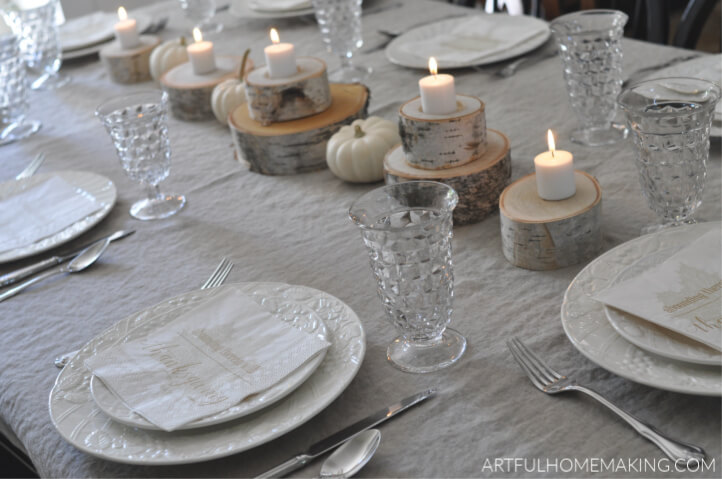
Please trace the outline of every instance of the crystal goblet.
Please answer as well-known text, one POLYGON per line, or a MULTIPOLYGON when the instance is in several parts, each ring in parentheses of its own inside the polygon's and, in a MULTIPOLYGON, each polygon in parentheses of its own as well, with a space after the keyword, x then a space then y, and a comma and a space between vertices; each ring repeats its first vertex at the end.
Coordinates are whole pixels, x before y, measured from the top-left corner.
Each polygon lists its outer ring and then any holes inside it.
POLYGON ((186 17, 193 23, 193 27, 199 28, 202 34, 205 36, 221 32, 224 24, 212 21, 216 11, 216 0, 179 0, 182 9, 186 17))
POLYGON ((25 119, 28 108, 26 67, 20 52, 20 38, 16 35, 5 35, 0 37, 0 145, 5 144, 25 138, 37 132, 41 126, 40 122, 25 119))
POLYGON ((694 213, 701 204, 706 174, 706 166, 710 148, 709 133, 716 105, 720 98, 720 87, 708 81, 691 78, 661 78, 641 82, 633 85, 620 94, 618 101, 626 116, 636 148, 636 163, 643 192, 651 209, 658 215, 662 224, 645 228, 642 232, 650 232, 665 227, 695 222, 694 213))
POLYGON ((615 127, 613 121, 616 115, 616 99, 622 88, 622 44, 623 28, 628 18, 626 14, 615 10, 586 10, 561 16, 554 20, 550 26, 558 44, 563 66, 563 73, 571 105, 577 116, 581 127, 573 132, 571 136, 573 142, 589 146, 597 146, 615 143, 627 136, 627 129, 615 127))
POLYGON ((57 21, 59 4, 59 0, 50 0, 44 4, 29 8, 22 8, 18 10, 18 18, 22 31, 21 49, 28 68, 31 72, 38 76, 31 84, 33 90, 49 90, 61 87, 70 81, 70 77, 59 73, 62 61, 62 52, 57 21))
POLYGON ((329 79, 336 82, 347 83, 362 82, 367 79, 372 72, 372 68, 354 65, 352 59, 355 50, 359 49, 363 44, 361 25, 361 8, 362 0, 312 0, 313 6, 323 41, 327 47, 328 51, 339 56, 341 63, 340 68, 329 73, 329 79))
POLYGON ((459 360, 466 348, 466 340, 461 334, 447 327, 451 319, 453 294, 453 268, 451 250, 452 226, 452 212, 458 202, 458 195, 452 188, 441 183, 426 181, 411 181, 378 188, 357 199, 349 209, 349 216, 360 229, 362 237, 368 249, 373 274, 377 282, 377 291, 382 301, 387 317, 402 335, 388 345, 387 356, 391 364, 404 371, 418 373, 430 372, 449 366, 459 360))
POLYGON ((105 102, 96 109, 96 115, 102 122, 112 139, 122 166, 130 178, 146 186, 148 197, 133 204, 129 213, 137 219, 148 220, 165 218, 176 213, 185 205, 186 199, 181 195, 161 194, 158 184, 169 176, 170 171, 171 155, 167 124, 167 108, 168 98, 166 93, 161 91, 147 91, 116 97, 105 102))

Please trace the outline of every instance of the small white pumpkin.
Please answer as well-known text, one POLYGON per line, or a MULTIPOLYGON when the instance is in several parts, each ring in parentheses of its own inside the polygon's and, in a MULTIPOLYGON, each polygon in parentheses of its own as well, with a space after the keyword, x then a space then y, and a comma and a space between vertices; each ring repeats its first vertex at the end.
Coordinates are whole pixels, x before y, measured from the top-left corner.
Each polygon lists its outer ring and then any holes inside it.
POLYGON ((252 66, 252 62, 247 63, 250 51, 248 48, 244 53, 238 77, 225 80, 218 84, 213 90, 211 100, 211 104, 212 110, 217 120, 224 125, 228 125, 228 117, 237 107, 246 103, 246 99, 244 79, 245 73, 248 66, 252 66))
POLYGON ((150 72, 152 77, 155 81, 159 81, 160 77, 166 72, 178 65, 189 61, 186 46, 186 41, 184 37, 167 41, 157 46, 152 52, 149 60, 150 72))
POLYGON ((345 181, 359 183, 375 182, 383 179, 384 173, 383 163, 386 153, 394 146, 401 142, 397 124, 376 116, 372 116, 365 119, 359 119, 354 121, 349 125, 344 126, 330 138, 327 144, 326 159, 330 170, 338 177, 345 181))

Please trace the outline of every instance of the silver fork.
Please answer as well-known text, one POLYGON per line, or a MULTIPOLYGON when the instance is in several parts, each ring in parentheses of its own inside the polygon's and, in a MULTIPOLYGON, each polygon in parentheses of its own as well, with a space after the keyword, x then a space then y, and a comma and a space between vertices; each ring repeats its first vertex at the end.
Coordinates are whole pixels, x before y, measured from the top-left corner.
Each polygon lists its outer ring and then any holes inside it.
POLYGON ((640 420, 631 414, 623 410, 595 391, 577 384, 574 379, 561 375, 550 367, 530 350, 517 338, 513 338, 506 343, 514 357, 536 388, 547 394, 555 394, 570 391, 577 391, 585 393, 598 401, 610 409, 632 426, 637 432, 655 444, 672 460, 682 462, 687 466, 698 464, 707 456, 702 448, 670 438, 652 426, 640 420))
POLYGON ((16 180, 20 180, 25 179, 31 177, 35 173, 45 160, 45 153, 41 153, 36 155, 32 161, 15 177, 16 180))
MULTIPOLYGON (((208 289, 220 286, 224 283, 226 279, 235 264, 224 257, 217 267, 205 283, 201 287, 201 289, 208 289)), ((56 357, 53 364, 58 368, 61 369, 77 354, 79 350, 75 350, 56 357)))

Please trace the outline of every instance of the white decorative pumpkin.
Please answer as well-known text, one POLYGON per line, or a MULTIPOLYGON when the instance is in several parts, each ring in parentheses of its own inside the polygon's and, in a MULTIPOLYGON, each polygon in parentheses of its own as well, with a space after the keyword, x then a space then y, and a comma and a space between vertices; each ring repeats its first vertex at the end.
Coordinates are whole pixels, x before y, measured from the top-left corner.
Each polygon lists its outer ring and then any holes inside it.
POLYGON ((360 183, 375 182, 383 179, 384 173, 383 163, 386 153, 394 146, 401 142, 397 124, 376 116, 372 116, 365 119, 357 119, 349 125, 344 126, 330 138, 327 144, 326 159, 330 170, 338 177, 346 181, 360 183))
POLYGON ((216 86, 213 90, 211 100, 211 104, 212 110, 217 120, 224 125, 228 125, 228 117, 237 107, 246 103, 246 99, 244 79, 246 68, 250 66, 252 69, 252 61, 247 64, 248 55, 251 50, 246 50, 243 56, 239 76, 236 78, 231 78, 223 81, 216 86))
POLYGON ((149 60, 150 72, 153 79, 157 82, 163 74, 178 65, 189 61, 186 46, 186 42, 184 36, 177 39, 167 41, 157 46, 152 52, 149 60))

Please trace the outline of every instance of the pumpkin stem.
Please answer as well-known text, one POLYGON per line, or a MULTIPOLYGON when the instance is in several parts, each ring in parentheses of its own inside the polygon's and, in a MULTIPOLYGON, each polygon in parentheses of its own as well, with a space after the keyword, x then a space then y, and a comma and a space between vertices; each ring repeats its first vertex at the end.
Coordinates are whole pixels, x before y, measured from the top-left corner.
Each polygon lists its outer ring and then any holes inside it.
POLYGON ((244 80, 246 66, 246 62, 250 53, 250 49, 246 49, 243 55, 243 56, 240 68, 239 75, 240 81, 243 82, 244 80))
POLYGON ((187 45, 186 40, 184 36, 181 36, 179 40, 179 42, 181 46, 185 46, 187 45))
POLYGON ((361 125, 354 125, 354 131, 355 129, 354 137, 356 138, 360 138, 364 137, 366 133, 364 132, 360 126, 361 125))

